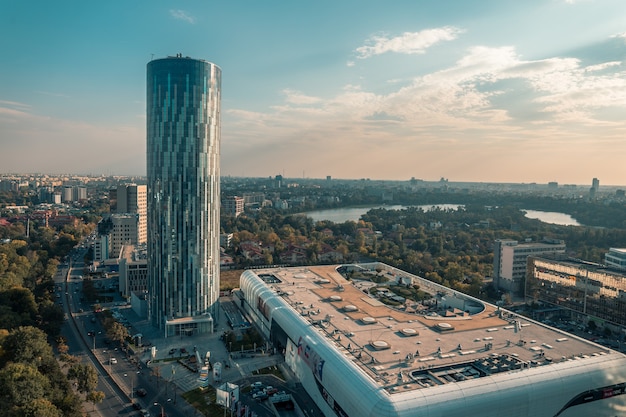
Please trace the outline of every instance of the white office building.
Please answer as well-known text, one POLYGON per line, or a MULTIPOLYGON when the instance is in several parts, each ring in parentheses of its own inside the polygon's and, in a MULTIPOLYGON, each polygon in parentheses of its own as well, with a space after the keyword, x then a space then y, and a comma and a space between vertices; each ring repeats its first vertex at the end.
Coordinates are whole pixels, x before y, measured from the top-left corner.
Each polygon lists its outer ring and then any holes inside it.
POLYGON ((538 243, 520 243, 514 240, 496 240, 494 249, 493 278, 494 286, 498 289, 517 295, 523 295, 524 293, 528 256, 534 255, 539 256, 556 253, 565 253, 566 246, 562 240, 548 240, 538 243))

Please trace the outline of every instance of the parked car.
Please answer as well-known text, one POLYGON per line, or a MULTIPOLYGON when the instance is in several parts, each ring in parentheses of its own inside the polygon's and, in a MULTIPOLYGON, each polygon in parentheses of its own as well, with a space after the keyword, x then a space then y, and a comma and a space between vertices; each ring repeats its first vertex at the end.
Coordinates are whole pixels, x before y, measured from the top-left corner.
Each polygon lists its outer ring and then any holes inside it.
POLYGON ((146 389, 140 388, 136 390, 136 394, 140 397, 145 397, 147 395, 147 391, 145 390, 146 389))
POLYGON ((253 395, 253 399, 260 401, 264 400, 268 398, 268 394, 267 394, 264 392, 259 392, 253 395))
POLYGON ((117 364, 117 359, 115 358, 110 358, 110 364, 117 364))

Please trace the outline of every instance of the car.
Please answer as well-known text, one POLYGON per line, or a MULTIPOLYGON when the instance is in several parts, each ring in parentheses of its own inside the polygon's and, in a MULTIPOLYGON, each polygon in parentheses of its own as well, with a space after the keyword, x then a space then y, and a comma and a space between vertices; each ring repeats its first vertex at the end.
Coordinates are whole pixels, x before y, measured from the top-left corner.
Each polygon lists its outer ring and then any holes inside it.
POLYGON ((110 364, 116 364, 118 363, 116 358, 110 358, 110 364))
POLYGON ((142 417, 150 417, 150 413, 145 409, 142 409, 141 411, 140 409, 140 413, 142 417))
POLYGON ((253 395, 253 399, 260 401, 264 400, 268 398, 268 394, 267 394, 264 392, 259 392, 253 395))
POLYGON ((263 383, 259 381, 257 381, 251 384, 252 389, 253 388, 261 388, 263 385, 263 383))
POLYGON ((140 410, 142 408, 141 404, 137 402, 133 402, 132 405, 132 407, 136 410, 140 410))
POLYGON ((143 397, 147 395, 147 391, 145 389, 141 388, 140 388, 136 390, 136 394, 140 397, 143 397))
POLYGON ((183 354, 187 353, 186 349, 184 348, 180 348, 180 353, 183 354))
POLYGON ((176 353, 176 349, 173 348, 169 350, 169 355, 174 355, 172 354, 176 353))

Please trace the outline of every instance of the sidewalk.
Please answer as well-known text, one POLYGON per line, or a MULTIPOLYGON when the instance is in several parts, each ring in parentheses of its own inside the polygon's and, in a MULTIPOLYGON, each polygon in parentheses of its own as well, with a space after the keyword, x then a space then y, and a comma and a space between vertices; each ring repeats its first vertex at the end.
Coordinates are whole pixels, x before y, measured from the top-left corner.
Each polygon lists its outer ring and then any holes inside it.
POLYGON ((283 363, 285 359, 280 355, 265 355, 257 354, 252 357, 238 358, 232 358, 220 336, 226 331, 230 329, 227 322, 226 314, 221 310, 217 321, 214 333, 164 338, 158 329, 154 328, 147 320, 139 317, 130 309, 121 309, 119 310, 133 326, 133 332, 141 333, 143 342, 152 345, 146 348, 139 356, 142 364, 147 364, 148 372, 154 372, 157 366, 162 379, 177 385, 181 391, 186 392, 199 387, 198 374, 189 370, 177 360, 178 357, 183 358, 198 351, 202 362, 209 351, 211 364, 222 362, 221 381, 214 381, 212 373, 209 378, 210 385, 218 385, 222 382, 239 380, 243 377, 250 376, 254 370, 283 363), (153 345, 156 349, 156 356, 152 358, 151 349, 153 345), (179 354, 182 347, 187 351, 184 355, 179 354), (169 353, 175 351, 174 355, 169 353))

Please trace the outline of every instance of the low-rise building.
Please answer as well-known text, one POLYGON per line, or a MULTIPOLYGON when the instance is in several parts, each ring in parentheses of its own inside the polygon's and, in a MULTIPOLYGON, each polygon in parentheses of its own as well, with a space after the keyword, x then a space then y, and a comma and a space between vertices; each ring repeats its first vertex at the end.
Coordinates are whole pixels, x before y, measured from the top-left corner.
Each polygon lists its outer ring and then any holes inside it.
POLYGON ((533 255, 541 255, 551 253, 564 253, 566 248, 565 243, 561 240, 545 240, 542 242, 534 242, 520 243, 514 240, 500 240, 495 240, 493 268, 493 283, 496 288, 520 296, 524 294, 527 257, 533 255))

